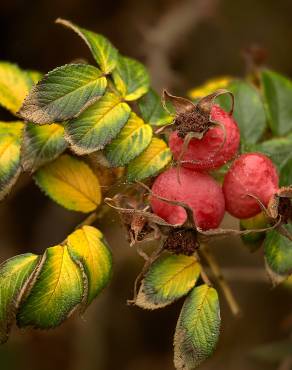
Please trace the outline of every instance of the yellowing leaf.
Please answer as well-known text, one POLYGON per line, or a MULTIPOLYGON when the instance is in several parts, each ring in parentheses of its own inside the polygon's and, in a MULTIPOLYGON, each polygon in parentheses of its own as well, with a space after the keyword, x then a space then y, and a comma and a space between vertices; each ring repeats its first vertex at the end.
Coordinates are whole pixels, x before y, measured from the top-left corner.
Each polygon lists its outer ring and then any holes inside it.
POLYGON ((128 167, 127 176, 128 181, 141 180, 151 176, 156 175, 160 171, 171 161, 172 157, 171 152, 164 141, 157 138, 153 138, 146 150, 133 160, 129 163, 128 167))
POLYGON ((137 61, 133 59, 121 56, 119 58, 117 66, 112 75, 113 77, 116 88, 124 99, 130 101, 135 100, 139 98, 146 93, 149 89, 149 85, 150 81, 148 73, 146 69, 142 64, 137 61))
POLYGON ((29 94, 26 98, 19 112, 20 116, 24 119, 36 123, 43 124, 63 121, 74 117, 78 115, 85 109, 92 104, 103 95, 107 85, 107 80, 98 69, 92 66, 83 64, 69 64, 57 68, 51 71, 42 78, 31 90, 29 94))
POLYGON ((40 81, 43 76, 44 75, 40 72, 35 70, 27 70, 26 72, 31 80, 32 84, 32 85, 36 84, 40 81))
POLYGON ((127 103, 121 101, 121 98, 111 93, 106 93, 100 100, 95 103, 78 117, 70 121, 65 124, 66 138, 71 145, 73 150, 80 155, 88 154, 101 149, 115 137, 116 137, 122 128, 126 123, 129 117, 131 110, 127 103))
POLYGON ((91 226, 84 226, 77 230, 70 235, 67 240, 68 250, 70 254, 77 264, 80 264, 86 276, 87 284, 87 294, 85 297, 86 304, 90 304, 93 300, 107 284, 111 276, 112 262, 111 252, 109 250, 101 232, 97 229, 91 226))
POLYGON ((21 70, 17 65, 6 62, 0 62, 0 105, 12 112, 14 114, 18 111, 22 104, 25 98, 28 93, 31 86, 31 81, 27 73, 21 70))
POLYGON ((152 129, 150 125, 145 124, 143 120, 136 115, 136 114, 132 112, 130 118, 117 137, 107 146, 105 151, 107 160, 109 161, 112 166, 117 167, 124 166, 146 149, 150 142, 152 138, 152 129))
POLYGON ((50 197, 59 204, 70 210, 85 212, 86 213, 94 210, 100 204, 101 198, 101 193, 99 181, 89 166, 82 161, 68 155, 62 155, 56 160, 39 169, 36 173, 34 177, 39 187, 50 197))
POLYGON ((55 327, 61 324, 77 307, 82 300, 84 290, 81 270, 71 259, 66 246, 62 246, 58 245, 47 249, 44 255, 38 271, 37 278, 32 286, 31 290, 19 309, 17 316, 17 323, 19 327, 31 326, 38 328, 46 329, 55 327))
POLYGON ((78 26, 74 24, 69 21, 59 18, 56 22, 65 26, 71 29, 75 32, 85 41, 97 63, 101 69, 105 74, 109 74, 115 67, 117 63, 118 56, 118 52, 109 41, 103 36, 87 30, 78 26))
POLYGON ((176 255, 167 255, 154 262, 146 274, 142 283, 135 303, 142 308, 151 309, 160 308, 172 303, 176 300, 187 294, 194 286, 200 274, 200 265, 194 256, 176 255))
POLYGON ((207 80, 205 83, 191 90, 190 90, 188 94, 191 99, 198 99, 208 95, 219 89, 226 88, 233 79, 232 77, 228 76, 222 76, 207 80))
POLYGON ((64 127, 59 124, 51 124, 39 126, 31 123, 27 123, 24 133, 24 139, 22 144, 21 157, 21 162, 24 170, 33 172, 41 166, 57 158, 66 148, 67 144, 64 138, 64 127))
POLYGON ((0 267, 0 344, 7 342, 9 331, 15 320, 15 315, 20 303, 22 297, 29 281, 30 281, 32 274, 36 267, 39 260, 39 257, 33 254, 28 253, 26 254, 16 256, 4 262, 0 267))
POLYGON ((16 181, 21 171, 20 164, 20 149, 22 136, 23 124, 22 122, 11 122, 7 123, 3 122, 0 122, 0 199, 2 199, 9 191, 16 181))
POLYGON ((174 362, 177 370, 191 370, 197 367, 213 353, 218 340, 220 329, 220 311, 218 295, 215 289, 206 285, 202 285, 194 288, 190 294, 186 299, 181 311, 177 325, 174 340, 174 362))

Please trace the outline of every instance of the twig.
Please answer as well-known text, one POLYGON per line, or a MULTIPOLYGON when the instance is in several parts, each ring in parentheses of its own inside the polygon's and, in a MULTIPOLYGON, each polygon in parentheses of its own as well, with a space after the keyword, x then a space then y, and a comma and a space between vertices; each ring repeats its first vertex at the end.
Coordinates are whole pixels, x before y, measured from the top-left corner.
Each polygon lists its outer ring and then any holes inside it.
POLYGON ((160 256, 164 249, 164 245, 163 244, 153 252, 146 261, 142 269, 142 270, 137 277, 134 284, 134 296, 132 300, 128 300, 127 303, 128 305, 135 304, 138 293, 138 289, 141 282, 145 275, 148 271, 151 266, 160 256))
POLYGON ((200 250, 204 258, 207 262, 210 267, 212 272, 217 280, 222 290, 230 309, 234 316, 239 316, 241 311, 239 306, 227 282, 221 272, 221 270, 216 260, 206 244, 202 244, 200 250))
POLYGON ((179 53, 179 48, 182 44, 182 40, 205 19, 211 17, 217 8, 218 0, 186 0, 182 1, 178 1, 175 6, 170 7, 168 11, 160 18, 156 25, 142 30, 145 41, 143 48, 146 54, 146 63, 150 71, 155 88, 160 89, 163 87, 172 87, 177 84, 180 79, 172 69, 170 59, 173 52, 179 53))
POLYGON ((292 368, 292 356, 287 356, 289 357, 284 358, 282 362, 280 364, 278 368, 278 370, 291 370, 292 368))

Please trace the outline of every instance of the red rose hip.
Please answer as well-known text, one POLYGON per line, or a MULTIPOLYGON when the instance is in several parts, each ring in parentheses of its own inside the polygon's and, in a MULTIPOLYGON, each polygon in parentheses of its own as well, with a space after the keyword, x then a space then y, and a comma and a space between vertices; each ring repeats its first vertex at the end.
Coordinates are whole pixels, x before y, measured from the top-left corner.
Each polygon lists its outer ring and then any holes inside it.
POLYGON ((275 167, 271 160, 264 155, 259 153, 248 153, 242 155, 235 160, 225 177, 223 187, 224 197, 225 195, 226 210, 232 215, 241 219, 252 217, 259 213, 261 209, 257 200, 250 196, 249 194, 256 197, 267 207, 272 195, 277 191, 279 180, 276 168, 275 167))
MULTIPOLYGON (((180 176, 180 184, 178 181, 176 168, 171 168, 161 174, 156 178, 152 187, 153 193, 171 200, 181 201, 189 205, 193 210, 195 221, 198 226, 205 230, 218 227, 224 215, 225 209, 225 205, 223 193, 219 184, 209 175, 205 173, 201 173, 187 169, 181 167, 180 176)), ((171 205, 152 196, 151 199, 151 206, 154 213, 172 224, 182 224, 187 218, 186 212, 182 207, 171 205)))
MULTIPOLYGON (((193 163, 183 163, 182 166, 188 168, 198 170, 206 170, 218 168, 234 157, 238 149, 240 141, 240 134, 239 129, 233 117, 220 108, 218 105, 213 105, 211 115, 212 120, 219 122, 225 127, 225 144, 224 141, 224 132, 221 126, 216 126, 209 129, 201 140, 195 138, 190 141, 188 148, 182 159, 184 161, 196 161, 193 163)), ((181 152, 184 140, 179 137, 178 136, 176 131, 170 135, 169 142, 169 146, 176 160, 178 160, 181 152)))

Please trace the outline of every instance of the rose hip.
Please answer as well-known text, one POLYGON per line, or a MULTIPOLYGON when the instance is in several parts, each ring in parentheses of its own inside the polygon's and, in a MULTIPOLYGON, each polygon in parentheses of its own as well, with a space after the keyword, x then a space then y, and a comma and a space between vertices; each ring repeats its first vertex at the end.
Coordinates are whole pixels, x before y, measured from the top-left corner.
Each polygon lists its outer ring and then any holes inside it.
MULTIPOLYGON (((162 173, 156 178, 152 187, 153 193, 168 199, 184 202, 192 208, 197 226, 205 230, 218 227, 224 215, 225 209, 225 205, 223 193, 220 186, 210 175, 182 168, 180 172, 180 184, 178 180, 176 168, 172 168, 162 173)), ((151 205, 153 212, 167 221, 172 224, 182 224, 187 218, 186 212, 182 207, 171 205, 152 196, 151 199, 151 205)))
MULTIPOLYGON (((206 170, 218 168, 234 157, 238 149, 240 141, 240 134, 239 129, 234 119, 217 105, 213 105, 211 112, 211 117, 213 121, 221 122, 225 129, 225 135, 222 127, 218 126, 212 127, 207 131, 202 139, 197 139, 195 138, 190 141, 188 148, 181 161, 195 161, 192 163, 183 163, 182 166, 188 168, 198 170, 206 170)), ((184 140, 178 136, 176 130, 170 135, 169 144, 170 148, 173 153, 175 159, 178 160, 182 149, 184 140)))
POLYGON ((279 178, 275 167, 271 160, 264 155, 259 153, 248 153, 242 155, 235 160, 225 177, 223 187, 226 205, 226 210, 232 215, 241 219, 252 217, 261 211, 259 203, 254 197, 258 198, 266 208, 268 205, 269 201, 278 188, 279 178))

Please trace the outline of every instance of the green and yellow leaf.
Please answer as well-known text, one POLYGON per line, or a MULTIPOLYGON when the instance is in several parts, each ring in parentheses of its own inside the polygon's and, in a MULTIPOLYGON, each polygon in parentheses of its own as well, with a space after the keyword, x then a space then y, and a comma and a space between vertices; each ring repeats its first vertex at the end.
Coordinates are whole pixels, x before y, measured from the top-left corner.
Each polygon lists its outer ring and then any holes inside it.
POLYGON ((24 170, 33 172, 43 165, 55 159, 66 149, 67 145, 64 136, 64 127, 59 124, 51 124, 39 126, 28 122, 24 131, 24 137, 21 150, 21 162, 24 170))
POLYGON ((144 151, 150 143, 152 138, 152 129, 150 125, 144 123, 144 121, 132 112, 128 121, 115 139, 106 147, 105 151, 106 157, 112 166, 117 167, 124 166, 144 151))
POLYGON ((161 99, 158 95, 154 90, 150 89, 147 94, 146 94, 139 100, 138 104, 142 117, 146 123, 148 123, 153 126, 161 126, 169 124, 173 121, 174 117, 167 112, 162 106, 161 99))
POLYGON ((154 137, 145 151, 129 163, 127 173, 127 180, 130 181, 141 180, 151 176, 155 175, 159 172, 166 166, 169 164, 172 158, 171 151, 163 140, 154 137))
POLYGON ((0 344, 5 343, 8 338, 10 330, 15 320, 16 312, 19 306, 21 300, 39 260, 39 256, 28 253, 26 254, 16 256, 4 262, 0 267, 0 344))
POLYGON ((17 65, 6 62, 0 62, 0 105, 7 109, 14 114, 19 110, 23 102, 31 87, 31 80, 29 76, 26 72, 21 70, 17 65))
MULTIPOLYGON (((290 240, 275 230, 267 232, 266 238, 264 242, 264 249, 265 257, 267 264, 272 271, 277 274, 286 276, 292 274, 292 244, 290 240)), ((287 225, 283 227, 285 227, 290 234, 292 233, 292 225, 287 225)))
POLYGON ((67 209, 86 213, 95 210, 101 201, 101 191, 99 181, 89 166, 82 161, 68 155, 64 154, 54 161, 44 166, 37 171, 34 177, 37 184, 46 194, 56 202, 67 209))
POLYGON ((227 76, 222 76, 207 80, 205 83, 195 88, 190 90, 188 94, 191 99, 196 100, 206 96, 210 94, 219 89, 227 88, 227 87, 233 79, 233 77, 227 76))
POLYGON ((88 154, 101 149, 114 138, 115 138, 126 123, 130 115, 131 110, 127 103, 121 101, 121 98, 112 93, 106 93, 102 98, 90 107, 77 118, 69 121, 65 125, 66 140, 71 144, 73 151, 80 155, 88 154))
POLYGON ((135 100, 139 98, 146 93, 149 89, 150 79, 147 71, 145 67, 139 62, 133 59, 121 56, 120 55, 116 68, 113 72, 112 76, 116 87, 118 91, 125 100, 131 101, 135 100))
POLYGON ((103 95, 107 85, 107 80, 102 74, 100 70, 92 66, 83 64, 68 64, 55 69, 46 74, 40 82, 34 86, 25 100, 19 112, 20 116, 24 119, 36 123, 43 124, 63 121, 75 117, 92 104, 103 95))
POLYGON ((108 283, 111 277, 112 267, 112 258, 111 253, 105 241, 101 232, 97 229, 91 226, 84 226, 72 233, 67 239, 67 244, 69 253, 75 262, 79 265, 81 265, 86 277, 87 286, 85 300, 85 304, 89 305, 93 300, 108 283))
POLYGON ((167 255, 154 262, 146 274, 142 282, 135 304, 146 309, 154 309, 164 307, 185 295, 195 286, 196 282, 200 275, 201 268, 199 263, 194 256, 178 255, 167 255))
POLYGON ((46 250, 39 267, 37 276, 31 289, 18 311, 17 318, 17 323, 19 327, 31 326, 37 328, 46 329, 55 327, 59 325, 68 318, 73 311, 78 307, 82 300, 84 292, 82 272, 69 255, 67 247, 58 245, 46 250))
POLYGON ((0 199, 2 199, 10 190, 16 181, 21 171, 20 160, 20 152, 22 136, 23 126, 23 122, 0 122, 0 199))
POLYGON ((194 288, 190 294, 186 299, 181 311, 177 325, 174 340, 174 363, 177 370, 191 370, 199 366, 205 360, 212 355, 218 340, 220 328, 220 311, 218 295, 215 289, 206 285, 202 285, 194 288))
POLYGON ((43 77, 43 73, 40 72, 35 70, 27 70, 26 72, 28 75, 32 83, 32 85, 34 85, 38 83, 42 78, 43 77))
POLYGON ((93 56, 100 68, 104 74, 108 74, 116 67, 118 59, 118 52, 116 48, 110 43, 110 41, 103 36, 87 30, 78 26, 74 24, 69 21, 62 19, 57 19, 57 23, 61 24, 69 28, 78 34, 85 42, 89 48, 93 56))

